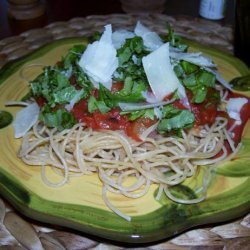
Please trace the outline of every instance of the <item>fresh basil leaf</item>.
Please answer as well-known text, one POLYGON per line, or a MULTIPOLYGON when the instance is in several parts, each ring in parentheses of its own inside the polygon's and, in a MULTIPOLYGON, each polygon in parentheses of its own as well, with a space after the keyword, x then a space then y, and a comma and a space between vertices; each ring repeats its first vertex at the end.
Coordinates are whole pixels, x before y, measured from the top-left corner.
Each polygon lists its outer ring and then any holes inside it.
POLYGON ((164 105, 166 106, 162 107, 161 111, 162 115, 162 118, 172 118, 172 117, 177 115, 178 114, 180 110, 172 106, 174 105, 170 104, 167 104, 169 105, 164 105))
POLYGON ((168 33, 165 39, 164 40, 171 43, 169 44, 173 47, 179 48, 178 49, 183 52, 187 51, 188 47, 188 45, 187 45, 183 43, 182 44, 181 37, 174 33, 174 31, 169 23, 168 22, 167 27, 168 33))
POLYGON ((99 96, 98 100, 104 102, 107 107, 112 108, 116 106, 117 104, 117 103, 113 95, 104 85, 100 84, 99 85, 99 96))
POLYGON ((66 87, 70 86, 69 80, 56 68, 50 67, 46 67, 43 72, 43 73, 38 76, 35 80, 31 82, 31 86, 32 94, 35 96, 42 96, 53 106, 55 106, 55 99, 53 93, 54 93, 61 90, 66 87))
POLYGON ((124 82, 127 77, 131 77, 133 81, 137 80, 135 81, 141 80, 147 83, 148 86, 148 84, 146 75, 142 66, 142 58, 150 52, 146 50, 144 46, 142 38, 137 36, 129 39, 126 39, 126 41, 123 46, 119 49, 118 48, 117 54, 119 61, 119 66, 116 71, 116 75, 115 80, 122 81, 124 82))
POLYGON ((126 77, 124 85, 124 87, 121 91, 117 92, 113 95, 113 99, 114 99, 118 102, 139 102, 145 100, 145 98, 142 93, 146 91, 147 89, 146 83, 140 80, 138 81, 134 80, 130 77, 126 77))
POLYGON ((130 48, 128 47, 122 47, 118 52, 118 57, 119 65, 123 65, 124 63, 128 62, 132 55, 132 52, 130 48))
POLYGON ((182 110, 178 112, 178 114, 171 118, 165 118, 160 121, 158 125, 157 129, 160 133, 172 131, 170 130, 176 130, 186 128, 188 128, 192 126, 195 120, 195 117, 193 113, 188 110, 182 110))
POLYGON ((97 102, 96 98, 94 96, 90 96, 88 100, 88 110, 91 114, 92 113, 96 110, 98 109, 97 102))
POLYGON ((174 71, 177 77, 181 77, 182 76, 184 72, 182 68, 182 67, 178 64, 174 66, 174 71))
POLYGON ((79 60, 79 59, 83 52, 85 48, 85 46, 81 44, 80 45, 76 45, 72 48, 69 51, 65 58, 63 60, 65 70, 66 69, 70 68, 73 64, 75 64, 76 61, 79 60))
POLYGON ((72 100, 77 93, 77 91, 74 86, 71 86, 67 87, 54 93, 53 94, 54 98, 54 102, 60 104, 62 104, 70 102, 70 100, 72 100))
MULTIPOLYGON (((184 69, 189 72, 189 73, 190 74, 183 77, 182 81, 183 85, 188 89, 192 91, 193 96, 192 101, 195 103, 202 103, 207 97, 208 88, 210 87, 214 88, 215 84, 216 78, 214 74, 203 69, 196 70, 192 73, 190 73, 193 70, 189 69, 184 69)), ((183 65, 193 65, 188 63, 183 65)), ((187 68, 190 66, 186 66, 187 68)))
POLYGON ((190 74, 193 73, 199 69, 200 68, 196 65, 186 61, 182 60, 180 63, 180 64, 182 68, 186 74, 190 74))
POLYGON ((205 86, 202 86, 198 88, 194 91, 194 95, 193 100, 195 103, 202 103, 206 98, 208 90, 205 86))
POLYGON ((133 121, 139 118, 144 116, 145 112, 145 110, 139 110, 137 111, 123 111, 119 114, 124 115, 129 114, 129 117, 128 117, 130 121, 133 121))
POLYGON ((90 96, 89 100, 88 101, 88 110, 91 114, 92 113, 97 110, 98 110, 102 113, 106 113, 111 110, 105 103, 104 101, 100 101, 96 100, 97 99, 93 96, 90 96))
POLYGON ((183 79, 183 82, 184 86, 188 87, 186 88, 191 88, 197 85, 196 75, 195 74, 191 74, 189 75, 183 79))
POLYGON ((136 54, 138 55, 144 52, 144 46, 142 38, 140 37, 135 36, 135 37, 128 39, 126 39, 126 40, 122 47, 117 50, 117 54, 119 62, 119 66, 122 66, 130 60, 132 59, 132 55, 136 54))
POLYGON ((63 74, 59 72, 55 72, 55 78, 56 76, 55 82, 56 80, 55 85, 57 85, 56 88, 57 89, 59 90, 64 88, 65 87, 69 85, 69 81, 67 77, 63 74))
POLYGON ((200 70, 197 77, 198 82, 202 85, 209 87, 213 87, 215 86, 216 78, 214 74, 205 70, 200 70))
POLYGON ((40 120, 44 122, 44 124, 51 128, 57 128, 60 132, 61 130, 71 128, 75 123, 76 125, 76 120, 73 115, 73 114, 64 109, 57 109, 56 111, 52 111, 51 109, 46 106, 47 107, 43 108, 40 114, 40 120))
POLYGON ((94 87, 92 83, 85 72, 82 69, 77 63, 76 66, 75 64, 72 70, 74 72, 72 73, 76 79, 76 84, 85 89, 85 91, 90 93, 90 91, 94 89, 94 87))
POLYGON ((154 109, 145 109, 145 110, 129 111, 122 111, 120 114, 122 115, 129 114, 129 117, 128 117, 130 121, 133 121, 137 119, 142 117, 146 117, 152 120, 154 120, 155 116, 154 109))
POLYGON ((152 120, 154 120, 155 116, 155 114, 154 109, 147 109, 144 115, 146 117, 152 120))
POLYGON ((133 81, 131 76, 130 78, 129 76, 125 78, 124 85, 123 89, 120 91, 119 92, 120 95, 124 95, 125 96, 131 93, 133 85, 133 81))

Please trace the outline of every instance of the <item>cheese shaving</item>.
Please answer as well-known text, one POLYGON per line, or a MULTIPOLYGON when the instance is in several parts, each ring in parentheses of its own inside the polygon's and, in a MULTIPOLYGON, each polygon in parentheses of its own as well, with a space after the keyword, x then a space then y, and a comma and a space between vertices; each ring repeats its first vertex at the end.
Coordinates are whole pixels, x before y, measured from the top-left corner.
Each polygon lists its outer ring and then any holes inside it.
POLYGON ((79 62, 80 66, 89 77, 96 88, 99 88, 99 83, 102 83, 106 88, 110 90, 112 85, 112 76, 118 66, 118 59, 116 56, 117 52, 112 42, 112 29, 111 25, 106 25, 105 30, 100 40, 93 43, 89 45, 83 54, 79 62))

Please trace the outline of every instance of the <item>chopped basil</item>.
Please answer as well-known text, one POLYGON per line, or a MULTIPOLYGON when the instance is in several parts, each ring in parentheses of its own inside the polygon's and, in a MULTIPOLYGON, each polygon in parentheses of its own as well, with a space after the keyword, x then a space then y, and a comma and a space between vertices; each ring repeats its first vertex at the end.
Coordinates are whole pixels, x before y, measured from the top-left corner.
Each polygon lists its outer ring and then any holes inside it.
POLYGON ((72 48, 69 51, 69 52, 64 59, 64 68, 67 69, 71 67, 73 66, 71 65, 76 63, 75 62, 79 59, 85 48, 85 46, 81 44, 80 45, 76 45, 72 48))
POLYGON ((73 74, 76 80, 76 84, 83 88, 84 88, 85 92, 89 92, 90 94, 90 91, 94 88, 93 85, 90 80, 86 74, 81 68, 77 63, 76 66, 75 64, 72 70, 72 76, 73 74))
POLYGON ((105 102, 101 100, 102 101, 97 101, 95 97, 94 96, 90 96, 89 100, 88 101, 88 110, 91 114, 92 113, 97 110, 98 110, 102 113, 106 113, 112 109, 108 107, 105 102))
POLYGON ((54 107, 56 103, 54 94, 55 95, 58 91, 64 90, 63 89, 70 86, 69 80, 56 68, 50 67, 46 67, 43 73, 39 75, 36 79, 31 82, 31 86, 32 92, 34 96, 41 96, 45 98, 51 106, 52 107, 54 107))
POLYGON ((70 100, 72 100, 77 93, 77 90, 72 86, 68 86, 70 87, 63 88, 63 89, 58 91, 53 94, 54 99, 55 103, 62 104, 64 104, 70 102, 70 100))
POLYGON ((145 117, 150 119, 153 120, 154 120, 155 116, 154 109, 143 109, 145 110, 129 111, 123 111, 122 110, 121 115, 129 114, 129 120, 132 121, 133 121, 141 117, 145 117))
POLYGON ((172 130, 177 130, 185 128, 190 128, 193 124, 195 120, 194 114, 188 110, 181 110, 174 116, 169 118, 165 118, 160 121, 157 128, 158 132, 162 133, 171 131, 172 130))
POLYGON ((71 113, 64 109, 58 109, 55 111, 51 110, 48 106, 45 106, 42 110, 39 117, 41 121, 43 121, 45 125, 52 128, 56 128, 60 131, 64 129, 66 129, 71 128, 75 123, 76 125, 76 121, 72 113, 71 113))
POLYGON ((183 59, 180 63, 181 66, 183 70, 186 74, 190 74, 193 73, 199 69, 199 68, 198 66, 186 61, 183 61, 183 59))
POLYGON ((181 41, 181 37, 175 34, 171 26, 169 24, 167 25, 168 33, 165 40, 168 42, 170 42, 171 46, 177 48, 181 51, 183 52, 187 51, 188 47, 188 45, 182 43, 181 41))
POLYGON ((183 85, 193 93, 193 97, 192 101, 195 103, 201 103, 206 99, 208 90, 209 87, 214 88, 215 84, 216 78, 214 74, 203 69, 199 69, 194 71, 190 69, 185 71, 190 73, 188 74, 190 75, 185 75, 182 79, 183 85))
MULTIPOLYGON (((88 113, 98 112, 105 113, 118 106, 119 102, 135 103, 145 101, 144 93, 149 90, 149 83, 142 64, 142 58, 150 53, 145 46, 141 37, 136 36, 126 40, 122 47, 117 50, 117 54, 119 65, 113 75, 113 81, 120 81, 124 84, 122 89, 114 93, 108 89, 100 82, 98 90, 94 96, 94 87, 89 77, 78 64, 80 58, 86 47, 83 45, 77 45, 70 49, 67 55, 59 63, 52 67, 45 67, 43 73, 31 82, 31 93, 26 96, 25 101, 31 97, 44 97, 46 105, 41 108, 40 118, 47 126, 61 130, 72 127, 77 122, 72 113, 65 109, 65 105, 70 104, 72 107, 78 100, 85 98, 88 102, 88 113)), ((191 92, 193 97, 192 102, 197 103, 203 103, 206 99, 206 105, 218 102, 220 98, 218 92, 214 90, 210 96, 207 95, 211 88, 214 88, 216 79, 215 75, 207 70, 189 62, 182 60, 173 60, 174 64, 174 71, 176 75, 185 88, 191 92)), ((122 115, 128 115, 129 120, 133 121, 142 117, 146 117, 153 120, 157 117, 159 121, 157 129, 159 133, 166 133, 173 131, 178 135, 181 129, 190 128, 195 121, 195 117, 192 111, 175 108, 171 103, 162 107, 131 111, 127 112, 123 111, 119 113, 122 115)), ((180 37, 176 35, 170 26, 168 26, 168 35, 165 37, 168 42, 179 51, 186 52, 188 46, 182 43, 180 37)), ((101 38, 99 33, 94 40, 101 38)), ((177 90, 173 95, 177 97, 177 90)))

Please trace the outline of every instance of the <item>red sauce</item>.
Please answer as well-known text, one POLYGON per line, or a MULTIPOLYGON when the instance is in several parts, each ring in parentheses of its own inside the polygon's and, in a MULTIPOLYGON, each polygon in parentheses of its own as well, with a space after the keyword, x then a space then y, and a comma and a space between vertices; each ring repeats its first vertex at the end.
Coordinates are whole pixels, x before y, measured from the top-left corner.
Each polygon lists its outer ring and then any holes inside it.
MULTIPOLYGON (((247 122, 250 117, 250 99, 241 95, 233 93, 230 93, 228 97, 228 98, 232 98, 243 97, 248 99, 248 102, 244 105, 243 106, 240 112, 241 124, 238 125, 233 128, 230 132, 234 134, 233 139, 236 147, 241 140, 243 131, 245 126, 247 122)), ((235 124, 235 120, 229 117, 227 117, 228 120, 227 129, 229 129, 235 124)), ((228 142, 226 140, 224 146, 225 146, 228 154, 229 154, 233 151, 232 150, 228 142)), ((222 153, 223 152, 219 152, 215 157, 215 158, 220 156, 222 153)))
MULTIPOLYGON (((214 93, 217 91, 209 87, 207 97, 204 101, 204 102, 198 104, 192 102, 193 94, 189 91, 187 91, 187 95, 191 109, 195 116, 195 122, 194 127, 198 127, 205 124, 212 125, 219 114, 220 113, 220 115, 226 116, 226 112, 220 112, 216 109, 218 108, 218 103, 216 103, 213 97, 214 93)), ((182 104, 181 100, 176 100, 173 104, 173 106, 179 109, 186 109, 186 107, 182 104)))
POLYGON ((97 111, 90 113, 88 111, 88 106, 87 99, 84 99, 75 104, 72 110, 71 111, 74 115, 75 118, 80 122, 85 122, 88 127, 92 127, 94 129, 100 129, 121 130, 126 130, 126 128, 129 122, 128 119, 127 115, 120 115, 120 110, 119 108, 115 108, 108 112, 103 114, 101 112, 97 111))
MULTIPOLYGON (((242 108, 240 112, 241 124, 235 127, 232 131, 234 134, 234 138, 233 138, 236 144, 237 145, 241 140, 242 135, 245 125, 250 117, 250 99, 246 97, 242 96, 238 94, 231 93, 230 96, 230 98, 243 97, 248 99, 248 101, 242 108)), ((235 122, 235 120, 230 118, 228 118, 228 124, 227 128, 230 129, 235 122)))
POLYGON ((123 89, 124 85, 124 83, 122 82, 116 82, 112 84, 112 87, 111 92, 114 93, 119 91, 123 89))
MULTIPOLYGON (((104 114, 98 111, 91 113, 88 112, 88 102, 86 98, 76 103, 71 111, 76 119, 80 122, 85 122, 87 126, 96 129, 123 130, 127 135, 135 140, 140 141, 139 135, 143 133, 148 128, 153 125, 156 121, 144 117, 130 122, 127 115, 120 115, 120 108, 115 108, 104 114)), ((212 125, 218 116, 224 116, 228 118, 228 129, 234 124, 235 120, 229 118, 226 112, 218 111, 218 105, 213 98, 213 94, 217 91, 212 88, 208 90, 208 94, 206 99, 203 103, 199 104, 192 103, 192 94, 189 90, 187 94, 191 109, 195 116, 195 122, 194 127, 198 127, 205 124, 212 125)), ((244 127, 250 116, 250 99, 243 107, 240 114, 242 123, 234 128, 232 132, 234 133, 234 140, 237 145, 241 138, 244 127)), ((113 84, 111 91, 114 93, 120 91, 125 85, 121 82, 117 82, 113 84)), ((187 109, 180 100, 176 100, 173 104, 177 109, 187 109)), ((46 103, 46 99, 42 97, 36 97, 36 101, 40 107, 44 106, 46 103)), ((78 88, 75 77, 71 77, 70 82, 72 85, 78 88)), ((238 94, 230 93, 229 98, 242 97, 242 96, 238 94)), ((98 90, 96 89, 91 92, 98 99, 98 90)), ((172 94, 163 99, 168 100, 172 98, 172 94)), ((231 147, 227 146, 229 152, 230 148, 231 147)))
POLYGON ((35 97, 36 103, 37 101, 38 106, 43 107, 47 102, 45 98, 41 96, 37 96, 39 97, 35 97))
POLYGON ((152 125, 156 123, 156 120, 153 120, 149 118, 143 117, 142 118, 138 118, 138 119, 132 122, 129 122, 128 126, 126 127, 126 131, 127 135, 137 141, 141 141, 141 138, 138 136, 140 135, 148 128, 152 126, 152 125))

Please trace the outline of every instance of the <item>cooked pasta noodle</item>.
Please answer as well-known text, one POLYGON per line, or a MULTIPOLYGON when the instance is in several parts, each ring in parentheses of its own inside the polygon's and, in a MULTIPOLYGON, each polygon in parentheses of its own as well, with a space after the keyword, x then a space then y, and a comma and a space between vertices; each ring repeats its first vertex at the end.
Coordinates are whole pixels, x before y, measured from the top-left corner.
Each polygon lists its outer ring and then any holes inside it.
POLYGON ((102 130, 96 131, 86 127, 84 123, 78 124, 71 129, 64 130, 59 132, 54 129, 50 129, 38 122, 34 125, 32 130, 24 136, 20 150, 19 155, 26 164, 42 166, 42 180, 49 186, 57 187, 65 184, 73 176, 86 175, 97 173, 103 185, 102 197, 107 206, 117 214, 130 221, 130 217, 117 209, 108 199, 107 192, 111 192, 131 198, 137 198, 141 197, 147 193, 152 183, 159 185, 159 191, 155 200, 159 200, 163 192, 172 200, 186 204, 197 203, 205 198, 208 182, 207 178, 204 178, 202 187, 197 192, 198 198, 190 200, 179 199, 170 192, 170 187, 181 183, 187 178, 196 174, 198 166, 214 165, 228 158, 224 143, 226 139, 233 151, 238 151, 240 146, 235 147, 234 143, 226 129, 227 123, 227 119, 222 117, 218 117, 212 126, 204 126, 199 129, 192 129, 187 132, 182 129, 182 138, 178 137, 166 137, 158 135, 153 138, 147 138, 143 141, 139 142, 131 139, 119 131, 102 130), (46 175, 46 166, 51 166, 59 174, 63 177, 59 183, 52 183, 46 175), (125 184, 128 177, 133 183, 129 185, 125 184), (222 152, 219 157, 214 157, 220 152, 222 152))

